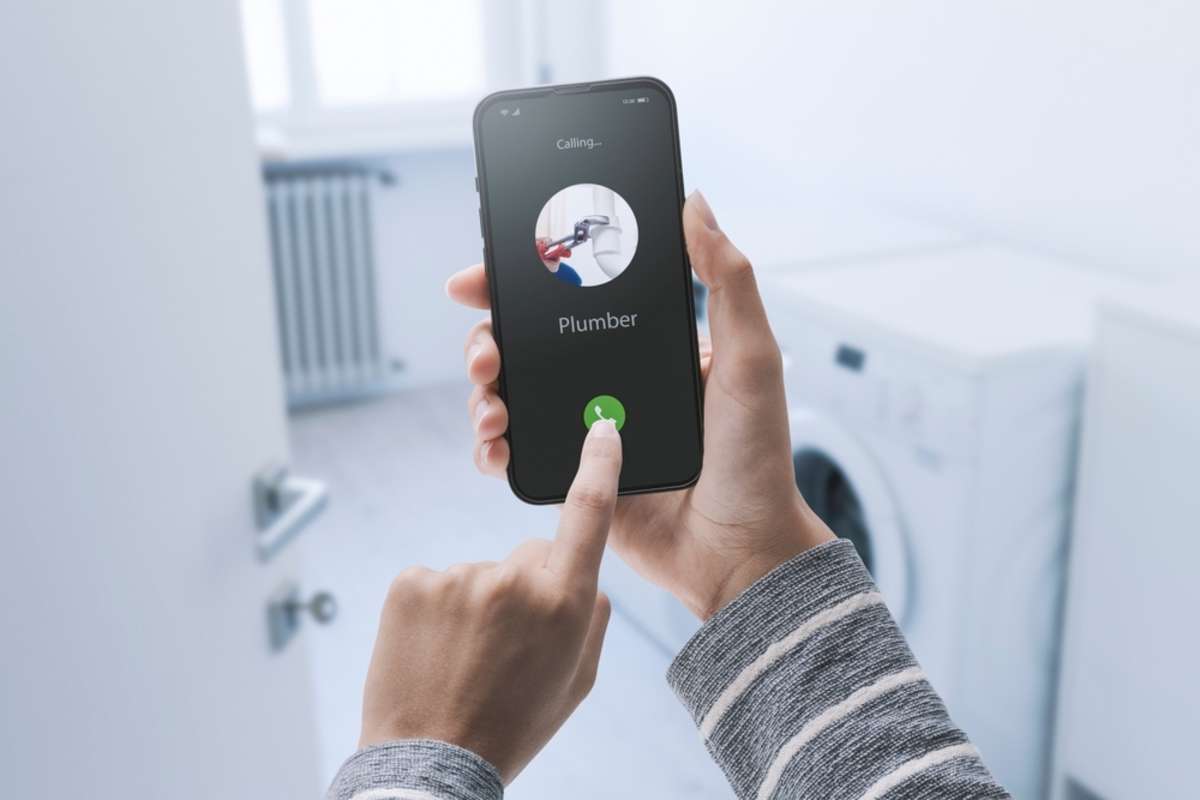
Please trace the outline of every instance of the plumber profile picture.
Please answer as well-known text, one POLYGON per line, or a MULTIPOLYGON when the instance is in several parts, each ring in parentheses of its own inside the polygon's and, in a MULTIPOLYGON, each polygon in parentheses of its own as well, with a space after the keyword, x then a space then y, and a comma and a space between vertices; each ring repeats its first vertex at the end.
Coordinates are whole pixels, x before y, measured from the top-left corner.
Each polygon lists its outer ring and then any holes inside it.
POLYGON ((622 274, 632 261, 638 244, 638 225, 629 203, 612 189, 598 184, 580 183, 563 188, 550 197, 543 206, 535 222, 534 243, 537 257, 551 276, 567 284, 588 287, 607 283, 622 274))

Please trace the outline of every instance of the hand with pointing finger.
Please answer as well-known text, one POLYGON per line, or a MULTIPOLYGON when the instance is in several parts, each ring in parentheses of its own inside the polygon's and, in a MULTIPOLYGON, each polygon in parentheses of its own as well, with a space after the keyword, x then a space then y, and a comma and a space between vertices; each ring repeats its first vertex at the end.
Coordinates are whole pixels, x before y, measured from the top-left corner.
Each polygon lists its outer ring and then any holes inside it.
POLYGON ((579 469, 562 510, 555 540, 532 539, 522 544, 504 561, 457 565, 442 573, 420 568, 406 570, 393 581, 385 604, 365 688, 361 747, 402 739, 431 739, 463 747, 491 763, 507 785, 547 742, 592 688, 610 611, 607 598, 597 590, 597 579, 615 504, 621 461, 621 441, 613 424, 602 422, 593 425, 585 439, 579 469))
MULTIPOLYGON (((704 465, 697 485, 683 491, 623 497, 617 505, 611 536, 614 550, 644 577, 670 591, 705 620, 768 571, 803 551, 834 537, 807 505, 795 487, 780 353, 769 326, 750 263, 722 232, 709 205, 697 192, 685 204, 683 223, 689 256, 696 274, 708 287, 711 346, 702 345, 701 369, 704 382, 704 465)), ((466 352, 468 377, 476 385, 467 402, 476 430, 475 463, 482 472, 503 477, 511 454, 505 436, 509 415, 497 388, 502 361, 489 322, 483 321, 470 330, 466 352)), ((446 285, 449 296, 466 306, 488 308, 488 286, 482 264, 454 274, 446 285)))

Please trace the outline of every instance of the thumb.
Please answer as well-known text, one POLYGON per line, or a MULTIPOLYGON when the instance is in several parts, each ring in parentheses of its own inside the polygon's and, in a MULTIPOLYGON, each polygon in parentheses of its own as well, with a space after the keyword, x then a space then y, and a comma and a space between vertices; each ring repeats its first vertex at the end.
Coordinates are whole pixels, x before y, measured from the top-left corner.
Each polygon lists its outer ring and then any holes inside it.
POLYGON ((708 314, 713 354, 713 369, 732 369, 732 377, 761 377, 764 369, 778 370, 780 357, 766 314, 750 262, 721 230, 713 212, 703 195, 698 191, 691 193, 684 206, 683 225, 689 258, 698 277, 709 288, 708 314))

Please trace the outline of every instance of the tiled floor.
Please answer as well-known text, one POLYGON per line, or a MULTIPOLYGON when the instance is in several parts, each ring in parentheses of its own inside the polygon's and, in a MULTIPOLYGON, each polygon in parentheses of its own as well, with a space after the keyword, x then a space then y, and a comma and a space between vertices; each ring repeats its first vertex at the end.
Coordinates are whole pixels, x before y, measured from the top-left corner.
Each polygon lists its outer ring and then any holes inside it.
MULTIPOLYGON (((307 567, 303 582, 310 590, 329 589, 338 596, 340 616, 329 628, 305 631, 312 658, 324 774, 330 778, 356 742, 362 681, 375 631, 379 607, 391 576, 414 562, 440 568, 459 561, 501 558, 524 537, 553 535, 556 511, 521 504, 502 481, 483 478, 475 472, 469 455, 472 437, 465 411, 466 386, 452 385, 404 393, 366 404, 300 414, 292 418, 293 462, 298 473, 327 480, 333 501, 304 544, 307 567)), ((612 617, 595 690, 553 741, 513 785, 507 795, 515 800, 539 798, 727 798, 732 796, 719 770, 711 763, 688 716, 664 682, 671 649, 682 637, 676 624, 673 636, 650 637, 628 611, 664 602, 654 591, 635 589, 630 576, 610 552, 602 581, 620 611, 612 617)))

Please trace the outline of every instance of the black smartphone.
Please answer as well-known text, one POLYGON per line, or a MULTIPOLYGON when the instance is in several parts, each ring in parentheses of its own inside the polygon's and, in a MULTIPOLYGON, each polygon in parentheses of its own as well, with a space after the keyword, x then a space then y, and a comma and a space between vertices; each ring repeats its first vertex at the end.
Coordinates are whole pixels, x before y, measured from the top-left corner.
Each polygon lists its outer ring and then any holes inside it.
POLYGON ((475 109, 474 126, 481 227, 494 333, 503 359, 499 390, 509 410, 510 485, 519 498, 532 503, 562 502, 570 485, 588 427, 598 419, 612 419, 621 432, 624 458, 619 490, 624 494, 686 488, 698 479, 702 458, 701 387, 692 282, 682 229, 683 188, 675 100, 667 85, 653 78, 636 78, 500 92, 484 98, 475 109))

